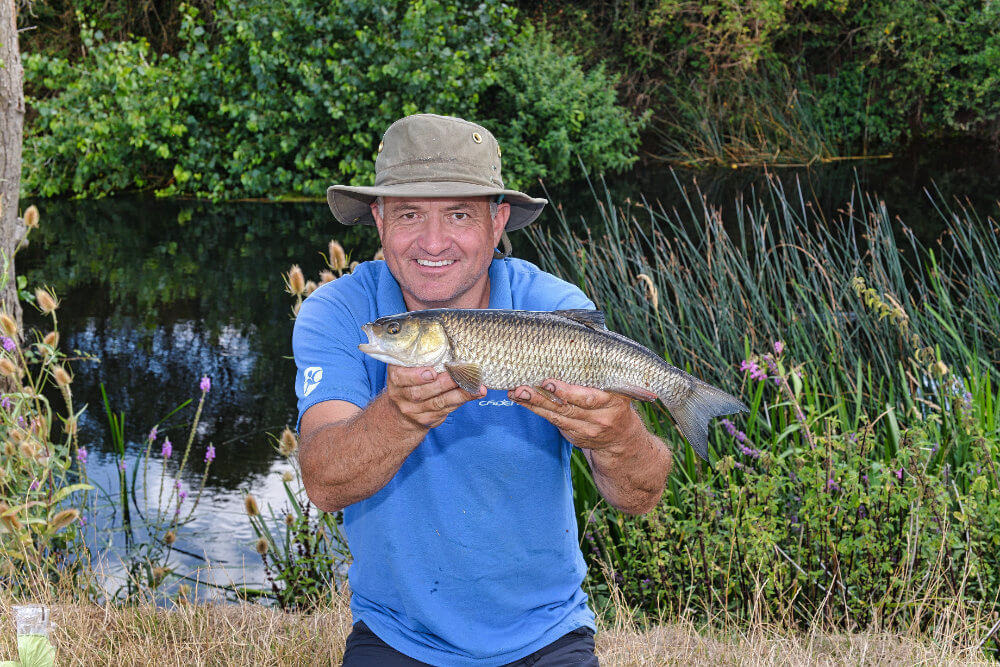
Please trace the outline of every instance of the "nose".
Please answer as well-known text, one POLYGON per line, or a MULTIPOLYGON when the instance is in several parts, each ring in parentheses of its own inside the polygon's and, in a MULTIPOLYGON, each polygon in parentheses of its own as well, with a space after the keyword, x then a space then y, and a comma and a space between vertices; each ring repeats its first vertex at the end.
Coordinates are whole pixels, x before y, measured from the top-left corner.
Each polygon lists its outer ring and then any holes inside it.
POLYGON ((437 213, 432 213, 428 218, 423 226, 417 240, 417 244, 421 251, 433 256, 439 255, 445 251, 451 246, 452 242, 451 238, 448 232, 448 228, 443 216, 437 213))

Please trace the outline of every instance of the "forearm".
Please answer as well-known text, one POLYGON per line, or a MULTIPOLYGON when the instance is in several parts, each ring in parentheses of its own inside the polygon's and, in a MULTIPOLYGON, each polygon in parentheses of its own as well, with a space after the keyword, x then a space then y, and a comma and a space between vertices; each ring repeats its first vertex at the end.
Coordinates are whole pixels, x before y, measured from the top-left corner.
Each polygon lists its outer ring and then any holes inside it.
POLYGON ((653 509, 659 503, 672 463, 672 455, 666 444, 659 438, 647 431, 640 418, 635 414, 634 424, 624 432, 620 440, 604 448, 586 450, 597 487, 604 498, 614 507, 629 514, 643 514, 653 509))
POLYGON ((305 486, 310 499, 317 507, 326 511, 335 511, 369 497, 384 487, 398 471, 405 460, 424 438, 429 429, 405 418, 383 392, 364 409, 347 420, 325 424, 303 435, 299 455, 305 486))

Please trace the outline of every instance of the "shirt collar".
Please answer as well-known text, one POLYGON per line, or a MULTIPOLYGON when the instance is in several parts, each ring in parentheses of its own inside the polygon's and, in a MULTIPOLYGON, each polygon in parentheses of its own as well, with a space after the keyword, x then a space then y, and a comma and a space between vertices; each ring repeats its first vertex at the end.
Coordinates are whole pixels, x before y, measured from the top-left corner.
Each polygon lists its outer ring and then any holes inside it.
MULTIPOLYGON (((387 263, 381 261, 377 290, 376 308, 377 318, 401 313, 407 310, 399 284, 389 270, 387 263)), ((512 304, 507 259, 494 259, 491 263, 489 271, 490 283, 490 290, 489 309, 512 309, 512 304)))

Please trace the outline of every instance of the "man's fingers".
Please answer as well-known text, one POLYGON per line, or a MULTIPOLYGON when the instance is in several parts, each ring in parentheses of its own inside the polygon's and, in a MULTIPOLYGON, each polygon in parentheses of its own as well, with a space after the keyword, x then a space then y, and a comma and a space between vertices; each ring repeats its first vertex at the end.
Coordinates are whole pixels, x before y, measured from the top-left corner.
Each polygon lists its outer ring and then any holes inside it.
POLYGON ((586 409, 595 409, 605 407, 612 404, 616 399, 614 395, 599 389, 569 384, 560 380, 548 379, 542 383, 542 387, 552 393, 560 399, 570 404, 586 409))
POLYGON ((393 365, 387 365, 387 377, 390 383, 399 387, 411 387, 425 385, 437 379, 438 375, 432 368, 426 367, 411 368, 393 365))

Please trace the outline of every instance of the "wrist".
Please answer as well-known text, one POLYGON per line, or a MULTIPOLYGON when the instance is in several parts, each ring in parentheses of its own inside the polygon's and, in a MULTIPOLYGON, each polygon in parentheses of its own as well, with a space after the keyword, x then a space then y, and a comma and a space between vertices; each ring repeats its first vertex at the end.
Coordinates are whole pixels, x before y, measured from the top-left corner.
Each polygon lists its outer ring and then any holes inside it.
POLYGON ((378 396, 376 400, 381 402, 381 407, 384 412, 388 422, 394 426, 398 434, 403 437, 415 437, 421 440, 428 433, 430 429, 402 411, 395 401, 389 396, 387 392, 384 392, 378 396))

